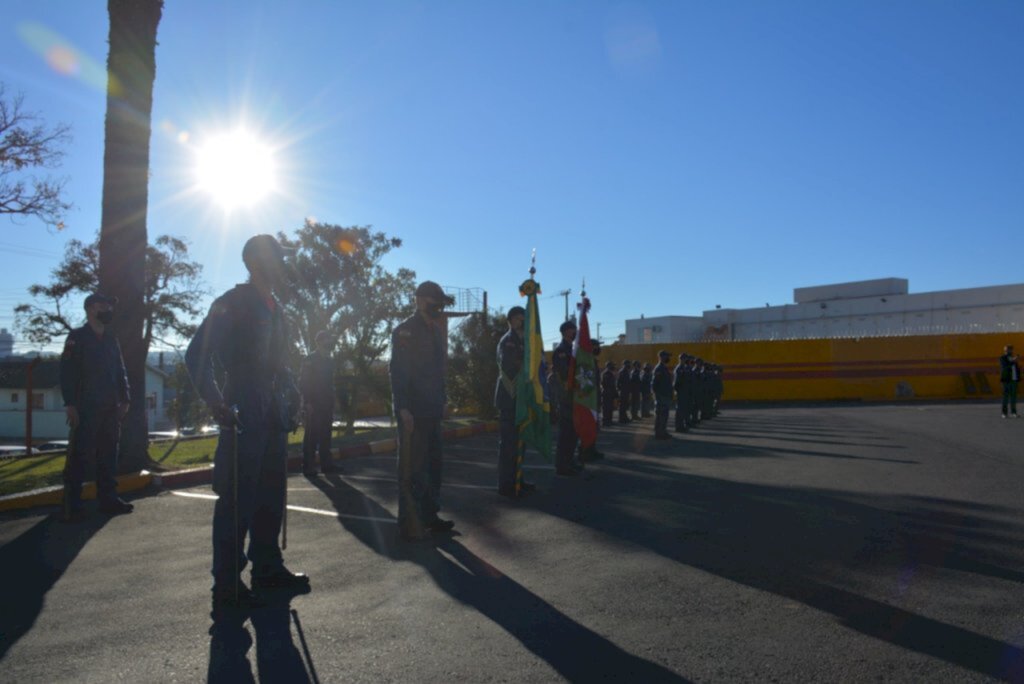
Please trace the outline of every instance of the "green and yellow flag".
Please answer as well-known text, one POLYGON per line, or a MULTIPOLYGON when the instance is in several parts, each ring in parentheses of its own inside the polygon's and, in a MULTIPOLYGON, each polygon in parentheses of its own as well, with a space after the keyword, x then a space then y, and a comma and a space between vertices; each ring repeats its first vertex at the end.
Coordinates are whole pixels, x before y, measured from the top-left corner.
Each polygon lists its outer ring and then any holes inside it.
POLYGON ((518 429, 518 446, 515 487, 518 492, 522 478, 522 460, 527 446, 534 448, 546 458, 551 460, 551 412, 546 379, 547 365, 544 359, 537 298, 541 286, 531 278, 520 285, 520 294, 527 297, 526 313, 524 323, 524 363, 517 377, 516 406, 516 422, 518 429))

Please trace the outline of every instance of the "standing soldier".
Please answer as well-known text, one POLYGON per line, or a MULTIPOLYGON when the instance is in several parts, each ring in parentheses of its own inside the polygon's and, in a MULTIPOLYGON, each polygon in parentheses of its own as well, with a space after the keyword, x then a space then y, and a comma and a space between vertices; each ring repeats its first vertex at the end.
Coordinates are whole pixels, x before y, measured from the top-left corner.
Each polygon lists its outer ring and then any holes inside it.
POLYGON ((86 324, 69 332, 60 361, 60 382, 67 422, 70 427, 69 445, 64 473, 63 519, 69 522, 81 520, 85 516, 81 495, 86 465, 91 461, 95 462, 97 493, 100 512, 116 515, 130 513, 134 507, 117 496, 116 479, 120 425, 129 408, 129 388, 119 343, 107 325, 113 320, 113 307, 118 300, 94 293, 85 298, 86 324))
MULTIPOLYGON (((507 317, 509 329, 500 340, 497 347, 497 362, 499 371, 495 392, 494 403, 499 412, 498 494, 512 498, 516 497, 515 482, 518 436, 516 421, 516 398, 517 378, 523 366, 525 355, 525 343, 523 337, 525 309, 519 306, 514 306, 509 311, 507 317)), ((523 481, 520 485, 519 495, 534 490, 536 485, 523 481)))
POLYGON ((630 401, 631 418, 634 420, 641 420, 641 413, 642 374, 640 361, 633 361, 632 368, 629 375, 630 401))
POLYGON ((654 425, 655 439, 664 440, 672 438, 667 429, 668 417, 673 397, 673 375, 667 364, 671 356, 668 351, 662 350, 659 354, 659 362, 652 373, 652 385, 655 401, 655 421, 654 425))
POLYGON ((619 424, 629 424, 631 421, 628 415, 628 410, 630 402, 630 384, 629 380, 632 368, 630 360, 625 360, 616 378, 616 386, 619 403, 619 424))
POLYGON ((215 300, 187 349, 185 363, 196 387, 221 429, 214 457, 213 489, 218 495, 213 514, 213 605, 215 617, 226 608, 256 608, 263 602, 247 588, 239 575, 247 563, 243 550, 246 533, 249 538, 248 552, 253 590, 285 589, 300 592, 309 591, 309 579, 305 574, 291 572, 284 566, 278 538, 282 527, 287 482, 286 461, 287 432, 293 429, 298 406, 298 392, 286 363, 288 344, 287 322, 273 292, 282 290, 285 280, 285 251, 273 236, 263 234, 248 239, 241 254, 250 278, 215 300), (214 364, 224 370, 225 383, 222 389, 216 382, 214 364))
POLYGON ((400 536, 407 541, 422 541, 453 529, 454 522, 439 518, 442 465, 442 420, 447 412, 445 383, 446 349, 444 307, 455 302, 434 281, 424 281, 415 290, 416 312, 394 329, 391 344, 390 378, 393 405, 398 424, 398 484, 399 488, 398 523, 400 536))
POLYGON ((614 361, 608 361, 603 372, 601 377, 602 397, 602 425, 609 426, 612 424, 614 415, 614 403, 617 396, 615 366, 614 361))
POLYGON ((688 410, 687 395, 690 385, 688 381, 686 364, 687 354, 681 353, 679 357, 678 365, 675 367, 673 387, 676 394, 675 432, 687 432, 689 428, 688 421, 688 410))
POLYGON ((652 409, 652 380, 653 380, 651 363, 645 363, 641 375, 641 389, 642 417, 650 417, 652 409))
POLYGON ((1002 418, 1007 418, 1009 408, 1014 418, 1018 418, 1016 403, 1017 397, 1017 388, 1021 377, 1021 373, 1018 361, 1019 357, 1015 354, 1013 345, 1005 345, 1004 354, 999 358, 1000 368, 1000 379, 1003 389, 1001 409, 1002 418))
POLYGON ((689 382, 689 388, 687 394, 687 402, 689 409, 689 414, 688 422, 690 428, 698 427, 699 421, 700 385, 700 373, 699 369, 700 359, 696 357, 689 357, 687 365, 687 379, 689 382))
POLYGON ((337 472, 331 453, 331 442, 334 404, 335 396, 333 381, 334 375, 334 362, 331 356, 330 334, 326 331, 319 331, 315 338, 316 349, 304 361, 300 376, 300 389, 304 400, 305 416, 305 432, 303 442, 303 473, 308 477, 315 477, 318 473, 316 465, 316 452, 319 452, 320 470, 325 474, 337 472))
POLYGON ((570 319, 561 324, 559 330, 563 339, 553 352, 552 363, 553 376, 551 385, 553 404, 557 406, 559 432, 557 440, 556 465, 556 474, 566 476, 577 476, 581 469, 572 461, 578 442, 573 420, 573 394, 569 387, 569 376, 572 359, 572 348, 577 332, 576 324, 570 319))

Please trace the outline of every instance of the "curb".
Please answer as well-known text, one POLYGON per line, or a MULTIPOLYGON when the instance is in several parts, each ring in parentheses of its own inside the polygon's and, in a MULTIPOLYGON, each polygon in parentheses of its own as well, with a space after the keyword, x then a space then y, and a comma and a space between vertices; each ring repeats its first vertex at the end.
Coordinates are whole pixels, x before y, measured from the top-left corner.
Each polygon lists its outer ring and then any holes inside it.
MULTIPOLYGON (((118 493, 137 491, 152 485, 164 489, 184 488, 212 483, 213 465, 160 473, 154 473, 144 470, 139 473, 117 476, 118 493)), ((0 497, 0 512, 47 506, 61 505, 63 497, 63 486, 58 485, 0 497)), ((370 442, 346 445, 337 450, 337 458, 342 459, 379 455, 397 450, 397 439, 391 438, 370 442)), ((488 421, 443 431, 441 439, 450 440, 498 431, 498 421, 488 421)), ((302 468, 302 455, 289 455, 287 462, 288 472, 300 472, 302 468)), ((83 485, 82 499, 87 501, 96 497, 95 483, 88 482, 83 485)))
MULTIPOLYGON (((63 499, 63 486, 57 485, 30 491, 25 493, 15 494, 0 497, 0 512, 43 506, 60 505, 63 499)), ((117 476, 117 489, 119 493, 138 491, 150 485, 153 480, 153 475, 146 470, 139 473, 117 476)), ((88 482, 83 485, 82 500, 91 500, 96 498, 96 487, 94 482, 88 482)))

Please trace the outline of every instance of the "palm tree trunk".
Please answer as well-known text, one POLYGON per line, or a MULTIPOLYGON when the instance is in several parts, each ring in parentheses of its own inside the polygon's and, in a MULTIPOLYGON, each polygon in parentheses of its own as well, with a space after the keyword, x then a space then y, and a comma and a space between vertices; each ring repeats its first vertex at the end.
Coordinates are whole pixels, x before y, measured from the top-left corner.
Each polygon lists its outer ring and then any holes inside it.
POLYGON ((148 429, 146 416, 145 363, 148 350, 143 337, 145 314, 144 301, 149 161, 153 83, 155 78, 156 31, 162 14, 163 0, 108 0, 109 25, 108 82, 101 227, 99 246, 99 285, 101 292, 119 298, 113 327, 122 348, 132 395, 131 409, 122 426, 120 471, 127 472, 137 470, 147 462, 148 429))

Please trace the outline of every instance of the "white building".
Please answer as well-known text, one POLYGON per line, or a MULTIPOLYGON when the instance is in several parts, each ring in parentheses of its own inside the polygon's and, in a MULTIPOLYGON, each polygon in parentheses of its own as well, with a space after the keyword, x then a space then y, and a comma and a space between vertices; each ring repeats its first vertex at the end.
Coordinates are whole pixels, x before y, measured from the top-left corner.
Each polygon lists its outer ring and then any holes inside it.
POLYGON ((906 278, 881 279, 794 289, 794 304, 747 309, 718 309, 705 311, 702 316, 669 316, 626 320, 625 342, 629 344, 687 342, 714 340, 759 340, 825 338, 1024 331, 1024 284, 1006 285, 910 294, 906 278))
MULTIPOLYGON (((43 359, 33 368, 33 389, 31 398, 27 397, 26 380, 28 359, 0 361, 0 438, 8 440, 23 439, 25 434, 26 409, 28 402, 32 402, 33 439, 67 439, 68 431, 59 380, 59 359, 43 359)), ((164 384, 169 375, 155 367, 146 366, 144 399, 146 406, 149 430, 163 430, 171 426, 164 405, 164 384)), ((133 392, 133 401, 139 400, 138 394, 133 392)))

